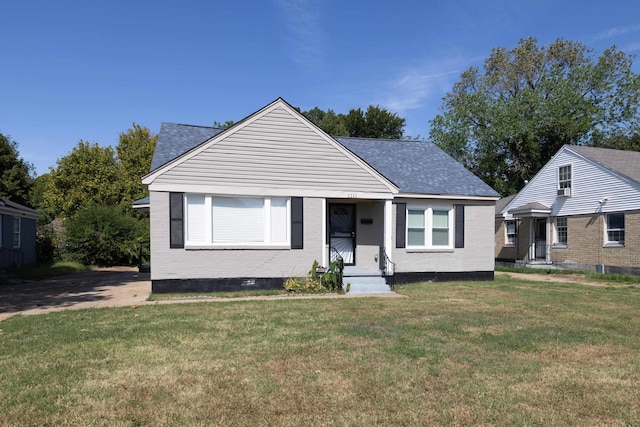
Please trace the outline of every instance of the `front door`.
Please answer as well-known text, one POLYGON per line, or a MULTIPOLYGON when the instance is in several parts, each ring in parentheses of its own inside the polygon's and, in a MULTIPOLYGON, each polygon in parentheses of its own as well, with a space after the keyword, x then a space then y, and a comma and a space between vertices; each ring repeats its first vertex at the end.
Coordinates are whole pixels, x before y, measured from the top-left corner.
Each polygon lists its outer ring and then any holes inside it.
POLYGON ((535 259, 546 259, 546 219, 535 219, 535 259))
POLYGON ((345 265, 355 265, 355 204, 329 204, 329 246, 338 252, 343 259, 345 265))

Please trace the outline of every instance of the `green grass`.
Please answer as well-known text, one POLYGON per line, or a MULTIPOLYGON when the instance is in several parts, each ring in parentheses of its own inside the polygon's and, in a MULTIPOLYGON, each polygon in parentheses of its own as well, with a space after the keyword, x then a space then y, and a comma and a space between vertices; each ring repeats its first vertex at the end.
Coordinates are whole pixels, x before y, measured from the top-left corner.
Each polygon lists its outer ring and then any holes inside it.
MULTIPOLYGON (((25 280, 34 280, 63 275, 77 273, 90 270, 93 268, 92 267, 83 265, 77 262, 69 261, 60 261, 52 264, 41 264, 26 266, 23 269, 22 275, 25 280)), ((20 273, 20 269, 11 269, 9 272, 19 277, 20 273)))
POLYGON ((511 272, 529 274, 565 275, 576 275, 581 276, 593 282, 615 283, 632 284, 640 284, 640 275, 624 274, 605 274, 593 272, 576 270, 552 269, 545 269, 526 267, 516 267, 500 265, 495 265, 495 271, 506 272, 511 272))
POLYGON ((280 425, 639 425, 640 413, 640 289, 633 287, 601 287, 498 279, 494 282, 434 283, 396 286, 407 298, 354 298, 211 302, 70 311, 31 316, 14 316, 0 324, 0 425, 280 425))
POLYGON ((203 297, 226 298, 235 298, 255 296, 264 296, 285 295, 289 293, 280 289, 265 290, 250 290, 227 292, 199 292, 201 293, 194 292, 192 293, 188 292, 182 293, 159 293, 151 294, 148 299, 150 301, 156 301, 178 299, 203 297))

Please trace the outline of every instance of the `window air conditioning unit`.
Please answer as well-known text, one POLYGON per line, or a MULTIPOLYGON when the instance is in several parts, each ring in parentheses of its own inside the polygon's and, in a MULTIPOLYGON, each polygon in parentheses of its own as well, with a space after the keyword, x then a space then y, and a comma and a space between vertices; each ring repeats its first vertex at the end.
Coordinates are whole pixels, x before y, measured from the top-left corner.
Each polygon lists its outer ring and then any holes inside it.
POLYGON ((571 190, 572 189, 568 188, 557 189, 557 196, 560 196, 567 197, 571 195, 571 190))

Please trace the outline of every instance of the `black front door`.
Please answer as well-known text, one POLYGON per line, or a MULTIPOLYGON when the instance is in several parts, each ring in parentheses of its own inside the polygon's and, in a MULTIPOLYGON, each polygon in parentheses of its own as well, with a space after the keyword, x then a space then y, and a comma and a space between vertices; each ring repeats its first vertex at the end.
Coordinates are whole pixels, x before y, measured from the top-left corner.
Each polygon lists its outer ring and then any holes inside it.
POLYGON ((329 204, 329 245, 338 252, 343 259, 345 265, 355 265, 355 204, 329 204))
POLYGON ((546 219, 535 219, 535 259, 546 259, 546 219))

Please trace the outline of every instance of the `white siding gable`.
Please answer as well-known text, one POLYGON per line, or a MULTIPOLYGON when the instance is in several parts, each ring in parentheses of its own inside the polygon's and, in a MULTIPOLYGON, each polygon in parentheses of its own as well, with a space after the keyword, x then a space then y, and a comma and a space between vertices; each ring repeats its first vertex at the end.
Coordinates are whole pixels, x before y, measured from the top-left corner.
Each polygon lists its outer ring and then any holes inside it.
POLYGON ((510 202, 504 210, 506 219, 511 219, 511 215, 506 212, 510 210, 531 203, 537 202, 551 208, 551 216, 561 216, 590 214, 604 212, 615 212, 640 209, 640 184, 610 170, 571 150, 571 146, 564 146, 559 151, 510 202), (557 196, 558 180, 558 168, 566 165, 571 165, 572 173, 571 196, 567 197, 557 196), (607 202, 601 205, 598 201, 605 200, 607 202))
POLYGON ((366 195, 388 199, 398 190, 395 186, 357 157, 308 121, 283 101, 279 100, 269 106, 145 178, 151 190, 197 192, 215 194, 229 194, 307 196, 362 197, 366 195))

